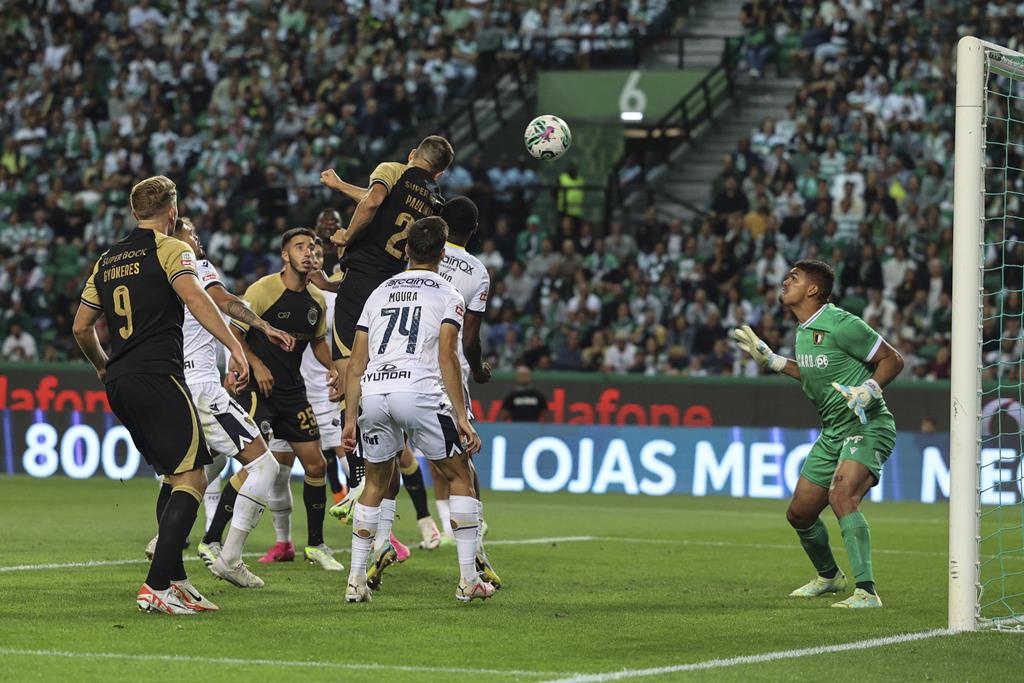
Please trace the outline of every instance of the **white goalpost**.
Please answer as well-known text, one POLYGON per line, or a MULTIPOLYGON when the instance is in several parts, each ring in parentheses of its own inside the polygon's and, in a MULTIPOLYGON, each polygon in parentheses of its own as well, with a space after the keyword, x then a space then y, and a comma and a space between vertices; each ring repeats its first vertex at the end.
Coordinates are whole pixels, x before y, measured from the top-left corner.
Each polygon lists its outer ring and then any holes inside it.
POLYGON ((992 428, 982 426, 983 403, 1003 401, 1020 403, 1022 376, 1018 357, 1015 365, 1001 355, 1005 319, 1014 316, 1020 293, 1013 258, 1024 222, 1022 171, 1010 161, 1024 149, 1024 55, 973 37, 963 37, 957 47, 953 239, 952 352, 951 365, 948 616, 949 629, 966 631, 985 627, 1024 628, 1024 515, 1021 501, 1023 476, 1020 415, 1006 416, 997 408, 992 428), (998 352, 994 361, 982 347, 998 324, 998 352))

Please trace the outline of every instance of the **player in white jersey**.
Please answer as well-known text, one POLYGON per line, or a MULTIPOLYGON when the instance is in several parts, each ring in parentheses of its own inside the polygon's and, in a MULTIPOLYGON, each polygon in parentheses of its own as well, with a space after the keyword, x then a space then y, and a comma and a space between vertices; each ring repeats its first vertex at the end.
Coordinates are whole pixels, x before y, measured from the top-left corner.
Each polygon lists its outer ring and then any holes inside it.
MULTIPOLYGON (((264 582, 251 573, 240 558, 244 541, 260 519, 279 468, 255 423, 222 386, 220 371, 217 365, 220 343, 187 312, 182 325, 185 380, 201 420, 201 427, 214 460, 205 470, 209 482, 206 497, 207 531, 197 549, 198 555, 215 575, 239 587, 260 587, 264 582), (221 496, 219 475, 229 457, 235 458, 244 466, 231 480, 221 496), (223 530, 230 518, 232 525, 225 543, 221 545, 223 530)), ((175 226, 174 236, 189 245, 198 257, 196 269, 201 284, 224 315, 256 325, 268 338, 286 349, 295 344, 291 336, 265 323, 239 299, 226 290, 215 267, 208 261, 191 221, 180 217, 175 226)), ((229 377, 227 381, 230 385, 235 378, 229 377)))
MULTIPOLYGON (((304 381, 307 398, 315 413, 320 432, 320 445, 326 459, 329 479, 332 469, 337 480, 337 462, 345 462, 345 452, 342 448, 341 437, 342 410, 339 403, 331 401, 322 366, 310 347, 303 352, 300 370, 304 381)), ((275 458, 282 467, 270 496, 269 506, 272 511, 276 542, 257 562, 266 563, 294 560, 295 550, 291 537, 292 498, 290 484, 290 477, 295 458, 292 448, 285 439, 271 438, 270 446, 275 458)), ((326 313, 327 334, 330 338, 334 317, 333 309, 337 293, 322 289, 327 308, 326 313)), ((322 269, 324 252, 322 240, 318 237, 313 254, 314 267, 318 271, 322 269)), ((409 550, 392 535, 390 539, 398 552, 398 561, 404 561, 409 555, 409 550)), ((342 501, 343 495, 336 498, 335 503, 342 501)))
MULTIPOLYGON (((466 250, 466 245, 478 228, 478 208, 468 197, 456 197, 446 203, 441 215, 449 227, 448 243, 438 271, 463 297, 466 303, 466 318, 460 334, 461 342, 459 346, 464 392, 470 419, 474 419, 469 388, 470 376, 477 383, 487 383, 491 377, 491 367, 483 361, 480 337, 480 326, 486 312, 490 283, 488 272, 481 262, 466 250)), ((435 465, 431 463, 436 501, 444 535, 454 541, 450 524, 449 485, 435 465)), ((481 523, 477 563, 479 571, 497 588, 501 588, 501 580, 489 563, 483 544, 484 525, 481 523)), ((474 466, 473 473, 477 499, 481 500, 479 483, 474 466)), ((480 518, 484 520, 482 503, 480 503, 480 518)))
POLYGON ((470 421, 466 406, 457 347, 466 307, 462 296, 437 272, 447 237, 447 225, 440 217, 426 217, 409 226, 406 250, 410 269, 387 280, 370 294, 358 321, 346 379, 346 393, 349 403, 343 434, 343 446, 354 449, 358 438, 366 462, 365 487, 353 511, 352 561, 346 596, 346 602, 369 602, 372 574, 379 574, 393 553, 389 546, 376 556, 369 572, 367 562, 376 537, 388 534, 391 520, 382 519, 382 502, 393 499, 398 490, 397 461, 407 442, 437 465, 451 486, 451 512, 460 569, 460 580, 455 596, 462 601, 490 597, 496 590, 476 570, 477 533, 480 523, 478 502, 475 496, 470 456, 479 449, 480 440, 470 421))

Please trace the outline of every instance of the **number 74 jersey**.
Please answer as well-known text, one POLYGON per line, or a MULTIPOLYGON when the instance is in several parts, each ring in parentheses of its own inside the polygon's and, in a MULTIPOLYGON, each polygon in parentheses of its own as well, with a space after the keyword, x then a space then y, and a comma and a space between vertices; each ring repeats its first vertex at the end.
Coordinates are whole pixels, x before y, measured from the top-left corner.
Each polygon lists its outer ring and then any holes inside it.
POLYGON ((465 313, 465 304, 462 296, 439 274, 426 270, 409 270, 386 280, 367 299, 356 328, 367 333, 369 361, 361 382, 363 396, 404 392, 431 394, 444 393, 438 357, 440 332, 443 325, 449 324, 461 329, 465 313))

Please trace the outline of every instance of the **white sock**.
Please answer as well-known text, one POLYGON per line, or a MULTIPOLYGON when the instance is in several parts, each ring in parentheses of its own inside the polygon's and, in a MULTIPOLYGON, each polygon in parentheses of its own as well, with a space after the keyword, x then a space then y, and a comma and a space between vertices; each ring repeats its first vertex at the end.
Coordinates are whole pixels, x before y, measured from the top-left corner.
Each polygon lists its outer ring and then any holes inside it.
POLYGON ((379 551, 385 547, 390 541, 390 537, 396 510, 396 501, 393 499, 383 499, 380 505, 379 524, 377 529, 376 540, 374 544, 374 550, 379 551))
POLYGON ((292 491, 290 486, 291 478, 291 467, 281 465, 279 469, 275 481, 268 499, 268 505, 272 511, 274 528, 277 542, 287 542, 291 539, 292 491))
POLYGON ((258 523, 264 511, 271 492, 275 485, 280 467, 269 450, 243 467, 247 472, 247 477, 238 493, 229 530, 222 551, 225 563, 229 566, 234 566, 240 559, 245 540, 258 523))
POLYGON ((365 581, 368 557, 376 536, 378 535, 381 512, 381 507, 371 507, 356 503, 353 510, 353 525, 351 559, 349 580, 361 580, 365 581))
POLYGON ((484 519, 483 506, 482 501, 477 500, 478 516, 478 524, 479 522, 477 541, 478 547, 482 553, 483 547, 483 541, 484 519))
POLYGON ((215 455, 210 465, 205 466, 204 470, 208 483, 204 496, 205 531, 208 531, 218 507, 221 495, 222 483, 220 479, 220 475, 224 468, 227 458, 223 455, 215 455))
POLYGON ((468 581, 475 579, 477 575, 475 563, 479 522, 478 501, 473 497, 451 495, 449 499, 451 511, 451 521, 455 540, 462 581, 468 581))
POLYGON ((451 523, 451 518, 450 503, 448 499, 438 499, 435 501, 441 523, 441 531, 442 535, 448 538, 453 538, 451 523))

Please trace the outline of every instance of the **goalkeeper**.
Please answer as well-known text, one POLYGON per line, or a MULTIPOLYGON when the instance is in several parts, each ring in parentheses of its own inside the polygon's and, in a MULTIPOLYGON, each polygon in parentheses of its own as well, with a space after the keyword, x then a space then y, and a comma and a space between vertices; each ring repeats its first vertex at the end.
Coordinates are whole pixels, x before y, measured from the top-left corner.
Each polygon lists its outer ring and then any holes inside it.
POLYGON ((895 422, 882 397, 882 388, 900 373, 904 364, 901 355, 860 318, 829 303, 835 275, 830 265, 813 259, 796 262, 782 282, 779 300, 799 321, 795 340, 796 361, 774 353, 747 325, 731 333, 739 347, 762 366, 799 380, 806 396, 814 403, 820 415, 822 431, 802 467, 800 477, 786 515, 819 576, 790 594, 794 597, 813 597, 847 590, 847 578, 839 568, 830 548, 827 529, 819 514, 829 505, 838 519, 856 583, 854 594, 832 606, 844 608, 877 608, 883 605, 876 591, 872 568, 869 525, 858 506, 868 491, 879 482, 881 468, 895 447, 895 422))

